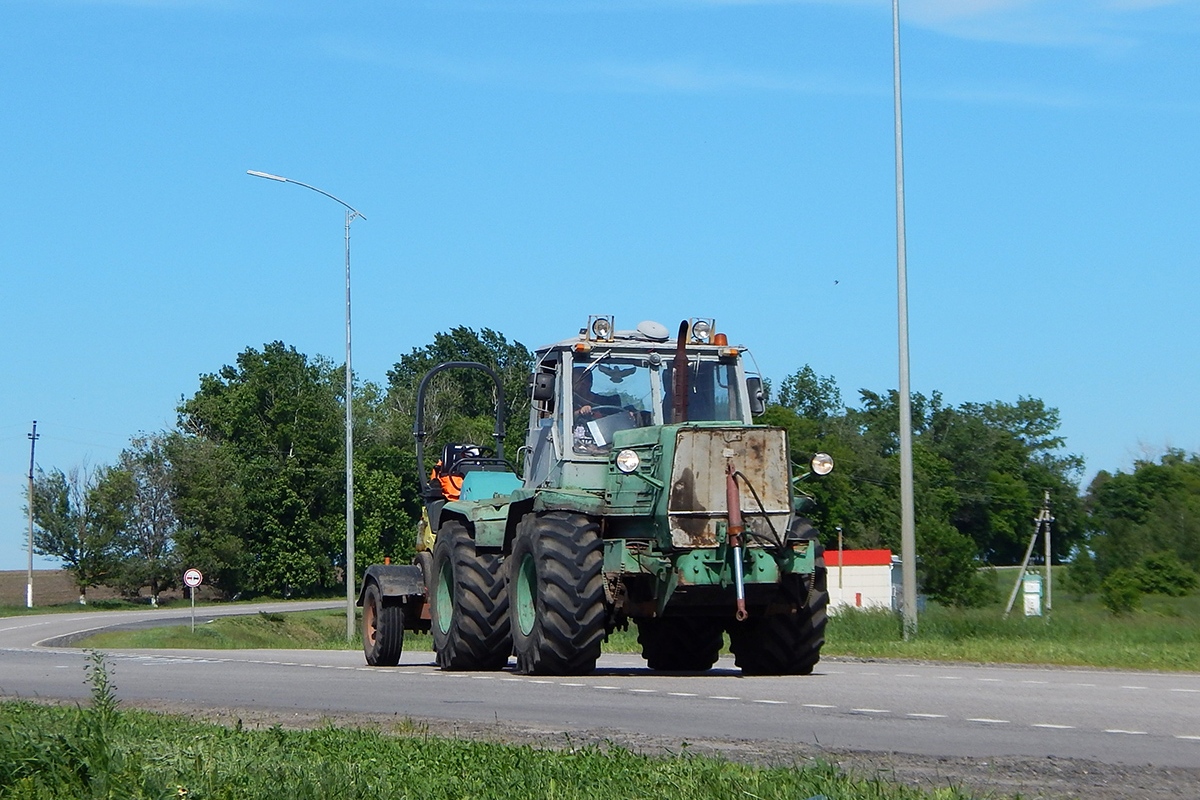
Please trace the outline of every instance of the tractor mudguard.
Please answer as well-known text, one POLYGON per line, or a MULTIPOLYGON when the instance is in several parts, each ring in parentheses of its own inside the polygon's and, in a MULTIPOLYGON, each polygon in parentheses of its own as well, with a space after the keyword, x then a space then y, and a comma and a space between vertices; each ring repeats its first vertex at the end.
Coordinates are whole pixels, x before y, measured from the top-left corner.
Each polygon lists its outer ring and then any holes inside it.
POLYGON ((373 581, 380 587, 381 596, 385 598, 419 596, 425 596, 426 592, 423 575, 420 567, 413 565, 376 565, 369 566, 365 574, 356 605, 362 607, 366 586, 373 581))

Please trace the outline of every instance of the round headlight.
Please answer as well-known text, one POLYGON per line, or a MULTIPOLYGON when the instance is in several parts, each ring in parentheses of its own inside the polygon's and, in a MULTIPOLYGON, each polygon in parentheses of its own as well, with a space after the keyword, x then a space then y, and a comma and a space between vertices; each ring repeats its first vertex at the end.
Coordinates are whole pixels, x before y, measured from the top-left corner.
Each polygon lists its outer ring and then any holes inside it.
POLYGON ((832 457, 825 453, 818 453, 811 459, 811 468, 814 473, 820 476, 828 475, 833 469, 834 465, 832 457))
POLYGON ((617 467, 622 473, 629 474, 637 470, 640 465, 640 458, 634 450, 628 449, 623 449, 616 455, 615 462, 617 467))
POLYGON ((592 328, 592 332, 596 339, 603 340, 608 340, 612 333, 612 323, 610 319, 603 317, 596 319, 593 323, 592 328))
POLYGON ((709 323, 705 320, 696 320, 692 326, 692 335, 695 340, 699 342, 708 342, 712 332, 709 323))

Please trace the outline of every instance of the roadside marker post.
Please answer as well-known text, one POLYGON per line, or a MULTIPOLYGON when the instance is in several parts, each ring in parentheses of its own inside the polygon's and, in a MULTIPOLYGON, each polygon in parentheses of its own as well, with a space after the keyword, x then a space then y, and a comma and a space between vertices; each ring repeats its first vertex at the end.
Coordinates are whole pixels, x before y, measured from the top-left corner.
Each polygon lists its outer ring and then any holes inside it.
POLYGON ((189 589, 191 600, 191 631, 194 635, 195 627, 195 589, 202 583, 203 577, 199 569, 191 568, 184 573, 183 579, 185 584, 189 589))

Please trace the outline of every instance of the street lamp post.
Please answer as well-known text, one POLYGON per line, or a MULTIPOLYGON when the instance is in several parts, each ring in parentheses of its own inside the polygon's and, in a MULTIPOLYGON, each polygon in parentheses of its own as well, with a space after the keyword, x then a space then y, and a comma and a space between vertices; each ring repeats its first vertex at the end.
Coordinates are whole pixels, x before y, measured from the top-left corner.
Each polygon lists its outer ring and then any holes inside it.
POLYGON ((367 219, 359 211, 335 196, 323 190, 305 183, 284 177, 248 169, 248 175, 286 183, 293 183, 321 194, 337 202, 346 209, 345 218, 345 334, 346 350, 345 383, 345 462, 346 504, 346 563, 345 576, 346 598, 346 636, 348 641, 353 638, 355 597, 354 588, 355 563, 354 540, 353 455, 352 420, 351 312, 350 229, 352 221, 356 218, 367 219))
POLYGON ((899 0, 893 0, 893 49, 895 146, 897 230, 897 270, 898 292, 900 488, 901 510, 901 538, 903 617, 903 636, 906 641, 917 634, 915 527, 911 400, 909 380, 909 343, 905 223, 899 20, 899 0))

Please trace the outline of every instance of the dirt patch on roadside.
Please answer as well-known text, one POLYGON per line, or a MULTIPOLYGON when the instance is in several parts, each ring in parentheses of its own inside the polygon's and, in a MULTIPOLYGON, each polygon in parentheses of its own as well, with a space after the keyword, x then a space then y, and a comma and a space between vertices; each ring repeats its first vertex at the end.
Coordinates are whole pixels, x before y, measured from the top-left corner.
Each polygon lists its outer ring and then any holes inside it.
POLYGON ((786 742, 706 739, 673 739, 599 729, 578 732, 516 725, 512 723, 483 724, 414 718, 398 714, 290 712, 247 708, 200 708, 159 702, 133 706, 229 726, 240 723, 247 728, 280 727, 305 730, 326 725, 371 729, 398 735, 454 737, 555 749, 616 746, 650 755, 690 753, 723 757, 733 761, 768 766, 801 766, 818 762, 833 763, 846 772, 928 790, 956 786, 983 798, 1007 798, 1018 795, 1029 800, 1174 800, 1200 797, 1200 770, 1117 765, 1082 760, 1055 758, 1031 759, 1011 757, 976 759, 837 750, 786 742))

